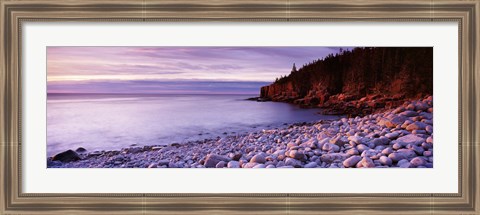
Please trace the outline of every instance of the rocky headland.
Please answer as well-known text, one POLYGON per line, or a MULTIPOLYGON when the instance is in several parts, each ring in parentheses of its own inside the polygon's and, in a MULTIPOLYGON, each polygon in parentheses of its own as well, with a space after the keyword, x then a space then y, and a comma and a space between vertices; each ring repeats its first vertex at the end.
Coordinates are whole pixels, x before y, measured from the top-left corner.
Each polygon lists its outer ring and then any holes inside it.
POLYGON ((431 95, 417 100, 406 100, 396 108, 382 110, 382 112, 347 118, 335 121, 320 121, 310 124, 295 124, 280 128, 264 130, 220 138, 189 142, 180 144, 176 143, 167 145, 132 147, 114 151, 102 151, 88 152, 87 149, 68 150, 47 159, 47 167, 52 168, 374 168, 433 168, 433 101, 431 95))
POLYGON ((407 101, 422 98, 428 95, 432 95, 433 89, 433 49, 429 47, 402 48, 398 47, 376 47, 374 48, 356 48, 352 50, 329 55, 325 58, 316 60, 303 66, 298 70, 294 64, 290 74, 276 79, 274 83, 261 88, 259 101, 272 101, 293 103, 305 107, 314 107, 321 108, 324 114, 342 114, 352 116, 365 115, 397 107, 407 101))

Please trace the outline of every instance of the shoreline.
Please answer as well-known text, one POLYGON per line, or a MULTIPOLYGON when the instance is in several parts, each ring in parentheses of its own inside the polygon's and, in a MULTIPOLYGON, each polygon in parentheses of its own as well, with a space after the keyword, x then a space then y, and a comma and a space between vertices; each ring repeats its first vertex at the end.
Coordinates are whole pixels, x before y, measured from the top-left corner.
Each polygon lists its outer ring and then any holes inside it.
POLYGON ((406 101, 395 109, 384 110, 378 113, 337 120, 321 120, 314 123, 291 123, 281 128, 272 129, 268 128, 258 132, 250 132, 245 134, 231 135, 225 137, 157 146, 134 146, 118 150, 87 153, 84 149, 75 151, 71 150, 65 151, 47 159, 47 168, 206 168, 343 168, 347 167, 368 168, 374 167, 379 168, 393 167, 402 168, 433 168, 433 105, 432 96, 419 100, 406 101))

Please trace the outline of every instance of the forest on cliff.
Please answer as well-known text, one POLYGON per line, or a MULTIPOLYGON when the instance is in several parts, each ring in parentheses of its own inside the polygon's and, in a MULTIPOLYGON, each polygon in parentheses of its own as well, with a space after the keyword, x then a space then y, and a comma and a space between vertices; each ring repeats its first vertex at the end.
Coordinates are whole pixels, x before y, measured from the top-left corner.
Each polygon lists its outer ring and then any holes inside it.
POLYGON ((431 94, 433 90, 433 47, 381 47, 367 48, 355 48, 352 50, 342 50, 336 54, 331 54, 322 59, 319 59, 302 66, 297 71, 295 67, 288 76, 280 77, 271 85, 273 88, 262 93, 262 97, 270 97, 280 93, 290 91, 295 92, 296 97, 306 97, 310 90, 321 91, 327 94, 332 95, 342 93, 361 96, 369 94, 403 94, 407 97, 411 97, 421 93, 431 94))

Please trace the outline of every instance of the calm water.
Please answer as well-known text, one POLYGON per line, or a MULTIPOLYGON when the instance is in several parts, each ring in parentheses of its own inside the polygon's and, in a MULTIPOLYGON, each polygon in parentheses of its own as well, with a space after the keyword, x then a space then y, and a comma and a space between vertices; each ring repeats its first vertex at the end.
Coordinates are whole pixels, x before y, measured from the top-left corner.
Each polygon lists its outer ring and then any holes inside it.
POLYGON ((312 109, 302 109, 292 105, 283 103, 247 101, 243 99, 256 95, 101 95, 87 95, 49 94, 47 105, 47 152, 49 156, 68 149, 85 148, 89 151, 119 149, 135 144, 140 145, 157 145, 216 137, 217 136, 225 136, 224 132, 230 134, 261 130, 267 128, 281 127, 285 123, 315 121, 321 119, 335 119, 337 116, 324 116, 317 114, 318 110, 312 109))

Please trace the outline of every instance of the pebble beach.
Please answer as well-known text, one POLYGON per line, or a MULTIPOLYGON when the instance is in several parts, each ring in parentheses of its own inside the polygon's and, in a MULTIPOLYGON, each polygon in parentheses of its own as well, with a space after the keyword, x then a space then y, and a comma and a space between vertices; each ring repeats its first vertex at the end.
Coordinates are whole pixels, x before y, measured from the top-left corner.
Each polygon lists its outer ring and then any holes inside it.
POLYGON ((283 127, 259 130, 254 132, 233 135, 183 143, 172 143, 168 145, 134 146, 112 151, 95 151, 91 152, 84 148, 72 149, 47 158, 47 168, 54 168, 433 168, 433 103, 432 96, 427 96, 422 99, 405 101, 402 105, 393 109, 381 110, 372 114, 337 120, 322 120, 312 123, 302 123, 290 124, 283 127))

